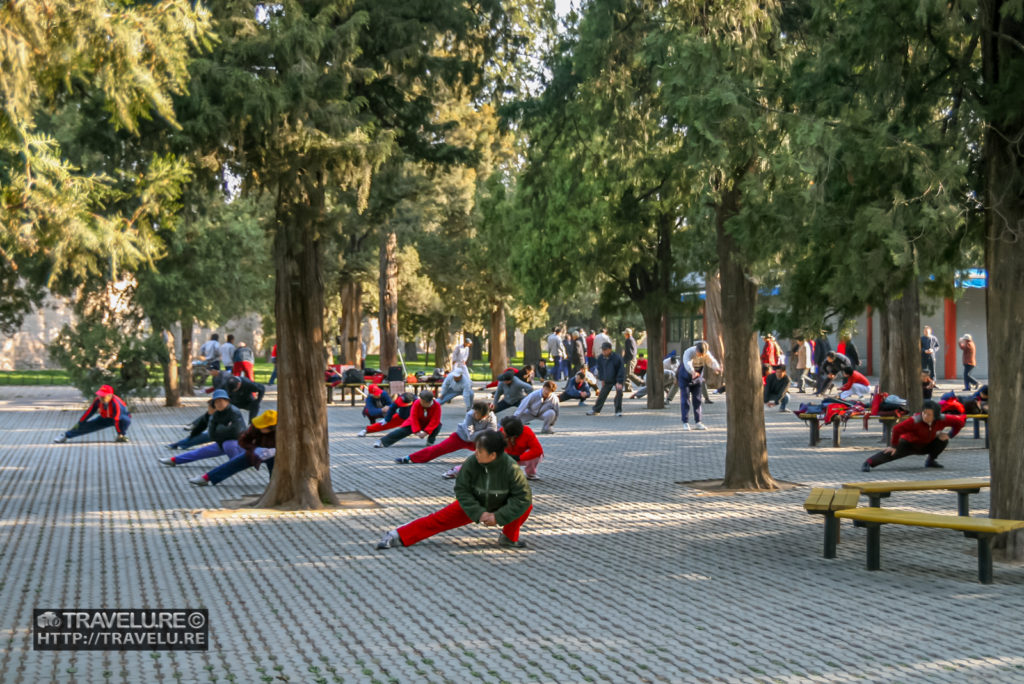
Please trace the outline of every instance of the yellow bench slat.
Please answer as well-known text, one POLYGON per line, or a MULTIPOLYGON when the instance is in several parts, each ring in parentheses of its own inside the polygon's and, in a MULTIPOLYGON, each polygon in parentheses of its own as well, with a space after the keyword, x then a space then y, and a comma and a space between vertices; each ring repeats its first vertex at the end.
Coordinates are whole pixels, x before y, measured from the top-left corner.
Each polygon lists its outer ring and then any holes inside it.
POLYGON ((901 491, 925 491, 932 490, 939 491, 946 490, 953 491, 965 489, 985 488, 990 486, 990 478, 964 478, 960 479, 903 481, 854 482, 842 484, 844 488, 858 490, 863 493, 877 493, 901 491))
POLYGON ((835 490, 827 488, 813 488, 804 504, 805 509, 809 511, 828 511, 832 500, 835 494, 835 490))
POLYGON ((835 517, 871 523, 892 524, 957 530, 988 534, 1000 534, 1024 527, 1024 521, 956 516, 877 508, 857 508, 837 511, 835 517))
POLYGON ((852 508, 856 508, 859 504, 860 492, 855 489, 841 489, 836 491, 835 497, 833 499, 831 505, 831 510, 836 511, 852 508))

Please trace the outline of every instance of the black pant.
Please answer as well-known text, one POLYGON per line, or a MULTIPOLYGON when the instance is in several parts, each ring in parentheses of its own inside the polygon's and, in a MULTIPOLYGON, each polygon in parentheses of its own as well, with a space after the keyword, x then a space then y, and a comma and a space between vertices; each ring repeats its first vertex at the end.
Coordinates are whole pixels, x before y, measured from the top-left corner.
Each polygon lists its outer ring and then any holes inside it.
MULTIPOLYGON (((594 413, 600 413, 605 403, 610 392, 616 386, 616 382, 603 381, 597 400, 593 408, 594 413)), ((622 412, 623 389, 616 389, 616 393, 614 399, 614 406, 616 414, 622 412)))
POLYGON ((510 403, 503 399, 494 406, 493 411, 496 415, 497 414, 509 408, 517 407, 519 404, 510 403))
POLYGON ((973 386, 980 384, 972 375, 975 366, 973 365, 964 364, 964 387, 966 391, 972 390, 973 386))
MULTIPOLYGON (((390 432, 380 440, 383 446, 387 447, 413 434, 413 429, 409 426, 402 426, 390 432)), ((426 442, 427 445, 433 445, 437 436, 441 429, 440 423, 437 428, 428 435, 426 442)))
POLYGON ((941 454, 948 444, 948 440, 936 438, 930 443, 925 445, 900 440, 893 454, 887 454, 883 451, 878 452, 867 460, 868 465, 873 467, 914 454, 920 455, 927 454, 929 459, 925 462, 935 460, 941 454))
POLYGON ((934 354, 922 354, 922 370, 928 373, 933 380, 935 376, 935 359, 934 354))

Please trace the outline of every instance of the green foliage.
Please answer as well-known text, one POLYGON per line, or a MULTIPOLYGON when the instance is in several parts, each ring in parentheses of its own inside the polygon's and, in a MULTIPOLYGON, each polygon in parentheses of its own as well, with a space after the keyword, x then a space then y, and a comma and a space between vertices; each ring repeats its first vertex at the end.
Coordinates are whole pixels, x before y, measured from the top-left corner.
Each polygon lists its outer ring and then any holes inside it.
POLYGON ((147 336, 140 330, 123 322, 115 322, 98 312, 81 317, 74 325, 65 325, 48 349, 51 357, 66 370, 69 382, 87 397, 91 397, 99 386, 109 383, 121 398, 136 397, 143 398, 155 396, 159 386, 150 382, 152 366, 166 356, 166 347, 158 336, 147 336))

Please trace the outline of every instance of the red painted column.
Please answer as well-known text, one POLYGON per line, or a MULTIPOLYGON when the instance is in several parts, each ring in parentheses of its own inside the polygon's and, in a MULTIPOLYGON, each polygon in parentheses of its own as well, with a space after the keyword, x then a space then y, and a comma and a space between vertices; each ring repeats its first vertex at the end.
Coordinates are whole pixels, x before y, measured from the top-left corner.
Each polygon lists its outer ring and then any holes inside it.
POLYGON ((957 363, 959 354, 958 339, 956 331, 957 321, 957 303, 952 299, 947 297, 944 301, 944 339, 946 351, 944 358, 944 379, 957 379, 957 363))
POLYGON ((867 340, 866 345, 866 369, 867 375, 873 375, 873 312, 872 307, 868 306, 866 310, 866 336, 867 340))

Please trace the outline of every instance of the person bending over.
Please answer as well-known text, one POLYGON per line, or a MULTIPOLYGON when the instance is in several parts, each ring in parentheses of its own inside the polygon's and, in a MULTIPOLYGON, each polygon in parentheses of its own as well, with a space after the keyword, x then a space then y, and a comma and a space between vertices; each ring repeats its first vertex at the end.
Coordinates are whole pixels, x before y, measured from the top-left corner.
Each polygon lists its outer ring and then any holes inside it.
POLYGON ((965 419, 962 415, 942 414, 939 404, 931 400, 926 400, 920 414, 910 417, 893 427, 891 446, 877 453, 866 460, 860 469, 864 472, 870 472, 872 468, 913 454, 928 455, 923 466, 931 468, 943 468, 937 459, 948 444, 950 439, 958 434, 965 424, 965 419))
POLYGON ((113 388, 109 385, 103 385, 94 393, 96 397, 80 418, 74 427, 55 439, 54 443, 63 443, 70 439, 111 427, 115 428, 117 442, 129 442, 126 433, 131 423, 131 416, 124 401, 114 393, 113 388), (90 420, 91 415, 100 414, 90 420))

